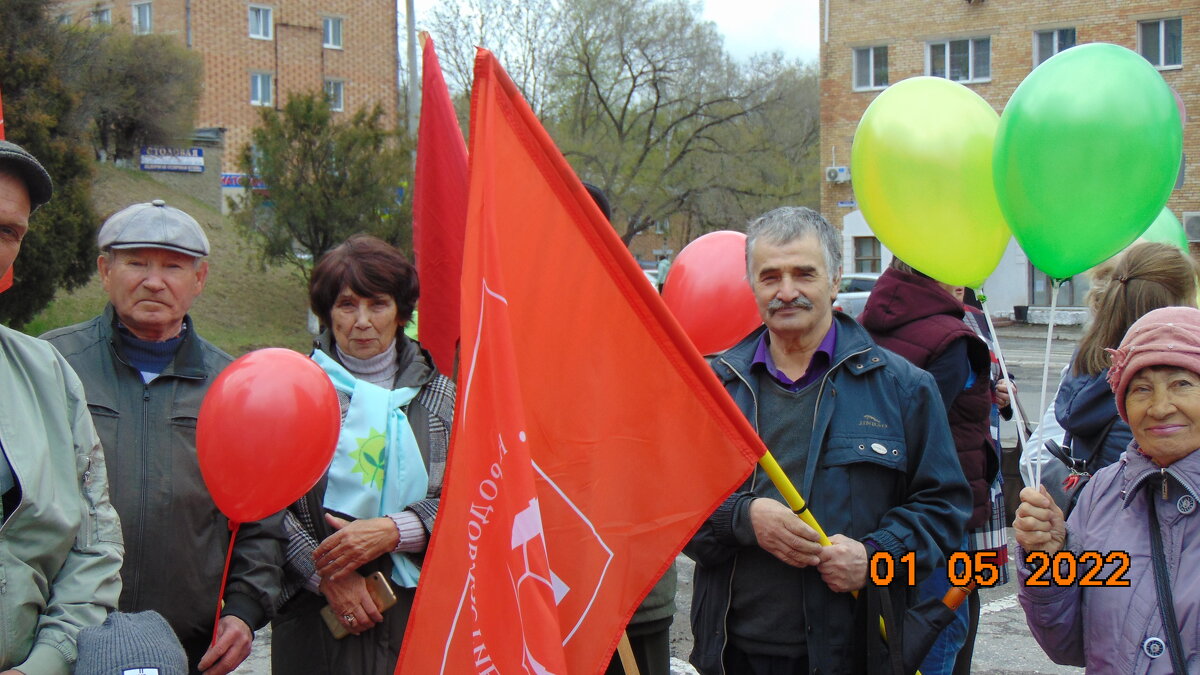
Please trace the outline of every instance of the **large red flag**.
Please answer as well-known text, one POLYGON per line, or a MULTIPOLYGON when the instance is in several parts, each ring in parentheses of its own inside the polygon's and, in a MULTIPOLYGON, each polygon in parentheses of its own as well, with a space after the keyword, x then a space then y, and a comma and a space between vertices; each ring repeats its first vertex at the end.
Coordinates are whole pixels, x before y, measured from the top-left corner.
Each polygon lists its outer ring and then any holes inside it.
POLYGON ((749 474, 762 450, 761 443, 683 332, 493 56, 480 49, 476 62, 471 125, 470 184, 462 300, 462 370, 452 445, 440 509, 397 673, 600 673, 634 609, 705 518, 749 474))
POLYGON ((432 39, 423 34, 422 97, 414 181, 414 245, 421 290, 418 307, 419 340, 430 352, 439 371, 448 375, 453 375, 456 343, 459 337, 459 290, 467 200, 467 159, 466 148, 451 99, 440 68, 432 39))

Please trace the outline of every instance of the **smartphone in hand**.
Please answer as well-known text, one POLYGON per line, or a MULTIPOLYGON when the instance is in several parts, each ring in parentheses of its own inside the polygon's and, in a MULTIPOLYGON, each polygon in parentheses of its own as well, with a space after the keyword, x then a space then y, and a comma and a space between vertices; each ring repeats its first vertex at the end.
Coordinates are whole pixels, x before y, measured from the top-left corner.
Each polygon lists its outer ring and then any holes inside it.
MULTIPOLYGON (((368 593, 379 611, 382 613, 396 604, 397 598, 388 580, 382 572, 376 571, 365 578, 368 593)), ((322 617, 331 633, 335 639, 342 639, 350 633, 330 604, 326 604, 320 611, 322 617)))

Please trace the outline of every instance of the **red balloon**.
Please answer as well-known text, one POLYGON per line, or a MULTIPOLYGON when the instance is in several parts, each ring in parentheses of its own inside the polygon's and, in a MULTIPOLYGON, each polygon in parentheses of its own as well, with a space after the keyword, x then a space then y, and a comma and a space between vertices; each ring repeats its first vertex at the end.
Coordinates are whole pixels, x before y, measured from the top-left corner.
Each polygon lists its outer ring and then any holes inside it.
POLYGON ((746 278, 745 234, 733 231, 718 231, 703 235, 685 246, 671 265, 663 291, 663 299, 699 351, 707 355, 728 349, 762 323, 755 299, 746 278))
POLYGON ((255 521, 280 511, 306 493, 326 471, 334 454, 340 427, 340 409, 335 389, 324 371, 308 357, 287 349, 271 348, 253 351, 235 360, 215 379, 201 406, 197 426, 197 450, 201 473, 217 507, 233 522, 255 521))

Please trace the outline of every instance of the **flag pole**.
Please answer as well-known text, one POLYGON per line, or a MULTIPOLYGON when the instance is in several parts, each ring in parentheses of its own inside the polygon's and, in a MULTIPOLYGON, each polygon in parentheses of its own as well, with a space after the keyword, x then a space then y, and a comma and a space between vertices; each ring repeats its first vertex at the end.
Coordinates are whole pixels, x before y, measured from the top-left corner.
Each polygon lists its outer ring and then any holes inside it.
POLYGON ((624 631, 618 645, 618 652, 623 670, 626 675, 640 675, 640 671, 637 665, 628 636, 628 632, 624 631))

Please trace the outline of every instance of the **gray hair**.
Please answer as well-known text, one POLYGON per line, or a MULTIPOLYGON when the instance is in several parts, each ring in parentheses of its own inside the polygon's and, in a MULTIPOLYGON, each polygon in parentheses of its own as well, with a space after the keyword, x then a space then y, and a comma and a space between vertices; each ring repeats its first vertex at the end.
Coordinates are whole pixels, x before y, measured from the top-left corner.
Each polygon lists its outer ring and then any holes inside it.
POLYGON ((751 266, 751 254, 754 246, 760 238, 777 245, 781 245, 811 234, 816 235, 821 243, 829 276, 833 278, 841 271, 842 257, 840 232, 836 229, 818 212, 806 207, 780 207, 766 213, 750 222, 747 228, 746 251, 747 277, 753 282, 751 266))

